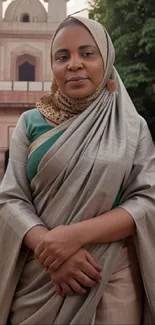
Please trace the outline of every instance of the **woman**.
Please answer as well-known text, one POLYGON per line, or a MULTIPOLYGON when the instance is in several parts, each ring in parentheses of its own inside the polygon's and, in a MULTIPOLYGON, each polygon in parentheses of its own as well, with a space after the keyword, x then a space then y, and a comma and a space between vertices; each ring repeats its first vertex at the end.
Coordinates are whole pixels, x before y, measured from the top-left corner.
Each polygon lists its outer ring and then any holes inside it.
POLYGON ((154 260, 155 202, 155 153, 153 143, 145 121, 137 113, 128 95, 118 74, 113 66, 114 60, 114 51, 108 32, 97 22, 79 17, 72 17, 65 20, 58 28, 52 42, 51 57, 54 80, 51 94, 43 97, 37 104, 37 108, 23 114, 12 137, 9 165, 1 186, 0 202, 1 230, 1 266, 0 323, 5 324, 8 319, 10 324, 138 324, 153 324, 155 320, 154 260), (135 250, 136 249, 144 286, 144 295, 135 250), (144 303, 145 307, 142 313, 144 303))

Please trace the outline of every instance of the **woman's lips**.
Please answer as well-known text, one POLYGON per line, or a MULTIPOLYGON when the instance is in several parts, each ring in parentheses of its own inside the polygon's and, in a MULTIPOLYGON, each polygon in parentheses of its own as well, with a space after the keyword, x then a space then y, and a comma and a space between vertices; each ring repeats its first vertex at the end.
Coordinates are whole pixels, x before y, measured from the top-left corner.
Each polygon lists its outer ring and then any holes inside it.
POLYGON ((73 83, 71 82, 76 83, 89 79, 85 77, 73 77, 68 79, 67 80, 66 82, 68 83, 69 82, 73 83))

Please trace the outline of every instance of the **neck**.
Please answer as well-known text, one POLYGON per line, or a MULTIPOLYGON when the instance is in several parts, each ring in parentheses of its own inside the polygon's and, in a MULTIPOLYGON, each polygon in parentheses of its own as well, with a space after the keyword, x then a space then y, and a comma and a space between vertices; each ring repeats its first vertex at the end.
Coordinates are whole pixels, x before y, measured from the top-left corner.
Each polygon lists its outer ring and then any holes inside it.
POLYGON ((49 120, 53 123, 58 124, 60 124, 71 118, 75 116, 77 116, 90 106, 98 97, 101 93, 103 90, 103 84, 101 84, 93 93, 88 96, 84 98, 74 98, 70 97, 65 94, 58 88, 54 90, 53 87, 50 95, 47 95, 43 96, 37 104, 37 107, 42 114, 49 120))

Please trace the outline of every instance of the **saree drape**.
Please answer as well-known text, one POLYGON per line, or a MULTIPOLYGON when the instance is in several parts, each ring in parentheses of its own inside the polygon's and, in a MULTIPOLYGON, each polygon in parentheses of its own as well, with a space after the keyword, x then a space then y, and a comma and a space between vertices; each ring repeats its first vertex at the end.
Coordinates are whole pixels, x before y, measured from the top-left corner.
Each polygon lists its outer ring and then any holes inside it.
POLYGON ((101 214, 111 209, 123 181, 123 192, 120 205, 130 213, 135 220, 137 231, 135 238, 135 242, 144 283, 146 295, 146 301, 149 308, 149 320, 144 324, 151 324, 155 319, 155 292, 154 288, 155 280, 154 268, 155 264, 154 254, 155 212, 155 156, 154 147, 146 123, 136 112, 128 98, 127 94, 120 98, 117 93, 110 93, 105 89, 99 98, 86 110, 74 120, 63 134, 45 155, 38 166, 38 171, 30 185, 27 179, 26 168, 30 142, 25 131, 25 122, 28 112, 23 114, 18 123, 12 138, 9 166, 1 186, 0 197, 0 224, 1 228, 0 247, 0 276, 1 280, 0 303, 0 323, 5 325, 11 309, 10 317, 12 324, 90 324, 98 304, 117 261, 122 242, 117 242, 110 244, 90 245, 86 247, 103 267, 103 276, 102 283, 94 287, 85 295, 62 298, 55 293, 53 285, 49 275, 38 265, 29 252, 22 244, 23 237, 29 229, 38 224, 44 224, 51 229, 61 224, 75 223, 101 214), (108 102, 115 104, 115 110, 113 104, 109 110, 108 102))
POLYGON ((50 229, 62 224, 74 223, 103 214, 111 209, 122 185, 122 193, 120 206, 128 211, 135 220, 136 228, 135 242, 146 294, 145 324, 155 324, 155 261, 154 257, 155 209, 155 150, 146 123, 137 113, 118 75, 113 66, 114 60, 114 50, 109 36, 105 29, 98 23, 82 18, 75 18, 80 20, 89 30, 99 48, 104 64, 104 77, 102 85, 104 89, 100 95, 85 111, 75 118, 62 135, 46 153, 39 164, 37 172, 30 184, 27 177, 26 169, 30 143, 25 127, 28 112, 23 114, 13 134, 10 150, 10 159, 7 171, 0 189, 0 277, 1 281, 0 300, 0 323, 5 325, 9 316, 10 324, 23 325, 42 324, 46 325, 59 324, 91 324, 94 314, 118 259, 119 251, 122 245, 122 241, 97 245, 90 245, 86 247, 102 265, 103 271, 102 283, 95 286, 85 295, 78 295, 62 298, 57 295, 50 277, 33 258, 32 253, 22 245, 24 235, 33 227, 40 224, 44 224, 50 229), (111 77, 117 82, 118 92, 110 93, 104 88, 111 77))

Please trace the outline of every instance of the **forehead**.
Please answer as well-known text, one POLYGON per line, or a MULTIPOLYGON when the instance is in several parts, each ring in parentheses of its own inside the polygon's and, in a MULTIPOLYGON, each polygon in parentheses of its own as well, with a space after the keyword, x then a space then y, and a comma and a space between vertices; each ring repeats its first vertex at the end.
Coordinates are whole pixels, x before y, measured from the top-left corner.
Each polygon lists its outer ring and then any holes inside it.
POLYGON ((97 46, 92 36, 87 29, 83 26, 80 26, 73 25, 65 27, 58 32, 54 40, 52 47, 52 52, 54 52, 62 48, 69 49, 77 47, 78 48, 81 46, 89 44, 91 45, 95 45, 97 46))

